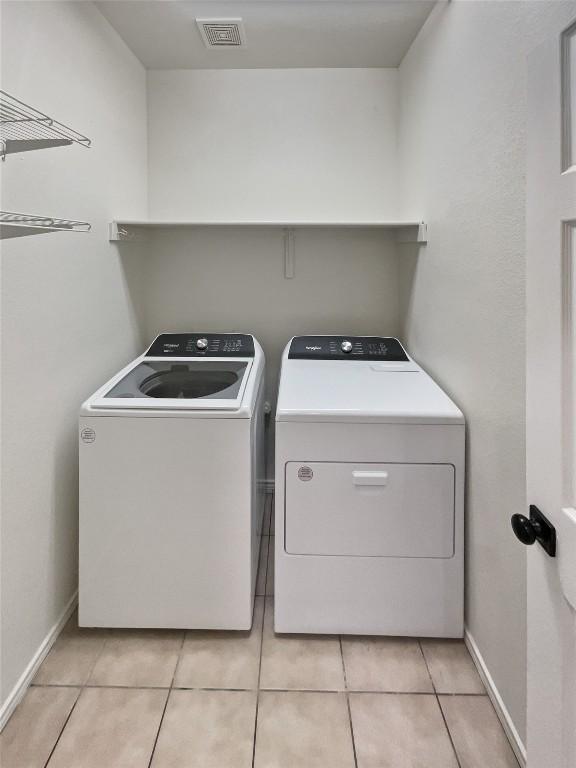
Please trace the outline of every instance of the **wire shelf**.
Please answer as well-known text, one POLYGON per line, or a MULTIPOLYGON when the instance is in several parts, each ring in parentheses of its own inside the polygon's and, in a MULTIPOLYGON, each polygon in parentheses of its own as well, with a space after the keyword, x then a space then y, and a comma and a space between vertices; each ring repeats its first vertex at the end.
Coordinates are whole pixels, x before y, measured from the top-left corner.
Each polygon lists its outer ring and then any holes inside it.
POLYGON ((65 146, 75 143, 85 147, 90 147, 91 140, 71 128, 22 102, 4 91, 0 90, 0 157, 4 160, 8 154, 46 148, 65 146))
POLYGON ((13 237, 17 237, 45 232, 60 231, 89 232, 91 229, 91 224, 85 222, 34 215, 0 211, 0 239, 4 239, 13 237))

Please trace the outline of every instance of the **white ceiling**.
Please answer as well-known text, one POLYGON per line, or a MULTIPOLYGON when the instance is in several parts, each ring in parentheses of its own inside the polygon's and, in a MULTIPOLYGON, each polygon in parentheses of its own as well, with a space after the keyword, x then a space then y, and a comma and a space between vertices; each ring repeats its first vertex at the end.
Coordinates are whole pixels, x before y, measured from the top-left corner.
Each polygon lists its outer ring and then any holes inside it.
POLYGON ((100 10, 143 64, 148 69, 189 69, 303 67, 397 67, 435 4, 435 0, 339 0, 226 0, 105 0, 96 3, 100 10), (195 22, 196 17, 243 18, 247 47, 206 49, 195 22))

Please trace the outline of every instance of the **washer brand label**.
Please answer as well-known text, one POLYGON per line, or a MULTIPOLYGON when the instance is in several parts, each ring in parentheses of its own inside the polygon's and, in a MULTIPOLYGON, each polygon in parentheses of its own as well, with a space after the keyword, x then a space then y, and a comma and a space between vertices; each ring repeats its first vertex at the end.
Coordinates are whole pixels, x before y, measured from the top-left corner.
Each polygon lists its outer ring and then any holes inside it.
POLYGON ((308 481, 312 480, 314 474, 312 468, 308 466, 301 466, 298 471, 298 478, 302 481, 308 481))
POLYGON ((319 351, 321 350, 321 346, 305 346, 306 350, 311 351, 319 351))
POLYGON ((90 427, 84 427, 81 432, 81 438, 84 443, 93 443, 96 438, 95 430, 90 427))

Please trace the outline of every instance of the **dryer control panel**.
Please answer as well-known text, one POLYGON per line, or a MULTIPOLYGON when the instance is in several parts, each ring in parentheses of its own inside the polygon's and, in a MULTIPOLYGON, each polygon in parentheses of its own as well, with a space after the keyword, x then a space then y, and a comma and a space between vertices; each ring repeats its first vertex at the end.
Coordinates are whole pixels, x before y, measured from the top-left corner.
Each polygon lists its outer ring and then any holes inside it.
POLYGON ((169 333, 158 336, 146 352, 146 357, 254 357, 255 352, 253 336, 245 334, 222 333, 218 334, 204 333, 169 333))
POLYGON ((328 360, 344 360, 348 359, 372 361, 410 361, 399 341, 395 338, 371 336, 300 336, 293 339, 291 343, 288 355, 289 359, 328 360))

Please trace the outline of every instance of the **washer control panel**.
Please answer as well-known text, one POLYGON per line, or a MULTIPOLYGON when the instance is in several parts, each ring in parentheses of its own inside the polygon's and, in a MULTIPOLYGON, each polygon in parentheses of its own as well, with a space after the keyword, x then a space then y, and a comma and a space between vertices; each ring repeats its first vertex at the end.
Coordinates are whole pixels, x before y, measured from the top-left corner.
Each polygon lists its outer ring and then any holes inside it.
POLYGON ((251 335, 224 333, 219 334, 199 333, 171 333, 158 336, 146 352, 146 357, 253 357, 255 353, 253 337, 251 335))
POLYGON ((399 341, 394 338, 370 336, 300 336, 294 338, 291 343, 288 355, 289 359, 327 360, 342 360, 346 359, 382 361, 410 361, 399 341))

